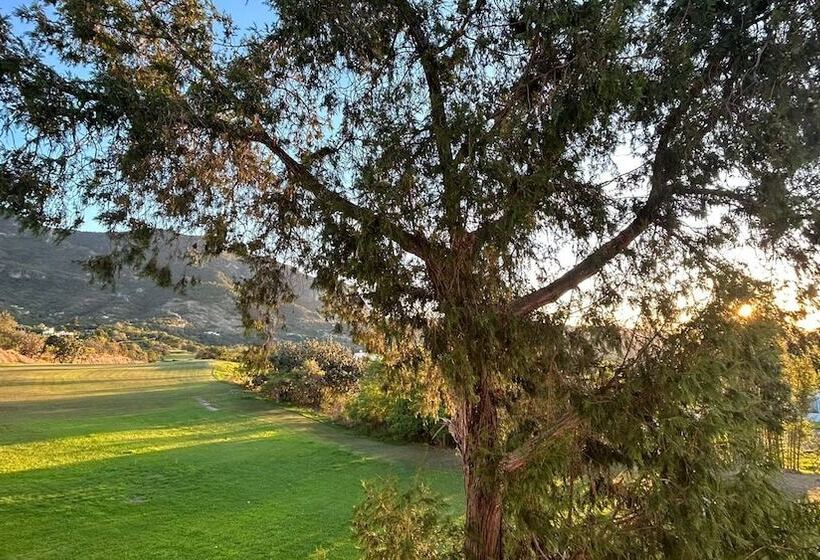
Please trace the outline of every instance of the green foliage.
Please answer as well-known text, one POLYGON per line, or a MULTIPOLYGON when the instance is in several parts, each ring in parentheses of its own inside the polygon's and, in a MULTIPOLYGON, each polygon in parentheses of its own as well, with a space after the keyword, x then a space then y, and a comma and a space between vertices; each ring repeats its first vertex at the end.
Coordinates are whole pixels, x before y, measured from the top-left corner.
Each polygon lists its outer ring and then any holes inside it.
POLYGON ((59 336, 57 335, 52 335, 46 338, 45 345, 46 349, 52 351, 56 360, 60 362, 71 362, 80 356, 82 351, 82 344, 76 336, 72 335, 59 336))
POLYGON ((365 498, 356 508, 353 520, 353 530, 364 560, 455 560, 463 558, 462 541, 462 528, 446 511, 446 506, 441 497, 432 492, 427 485, 416 481, 405 491, 401 491, 395 479, 382 484, 364 483, 365 498))
POLYGON ((441 421, 450 415, 440 398, 434 401, 431 411, 431 392, 423 381, 426 377, 421 373, 405 379, 406 383, 399 379, 400 373, 380 360, 373 360, 359 382, 357 391, 345 404, 343 413, 345 418, 350 424, 362 428, 371 433, 402 441, 411 441, 427 443, 451 444, 450 434, 441 421))
POLYGON ((790 390, 789 408, 784 422, 775 433, 770 435, 779 464, 786 468, 798 471, 802 469, 804 452, 815 453, 816 441, 815 430, 806 417, 810 399, 820 393, 820 344, 817 340, 818 333, 807 334, 796 331, 786 338, 781 358, 784 379, 790 390))
POLYGON ((407 359, 407 355, 418 352, 420 348, 402 344, 404 363, 401 352, 380 347, 386 354, 378 359, 363 360, 354 357, 350 349, 337 343, 312 340, 301 343, 277 343, 268 352, 249 348, 243 355, 240 381, 273 399, 321 410, 335 420, 371 434, 399 441, 451 445, 452 441, 443 421, 449 414, 442 388, 433 374, 433 367, 428 359, 407 359))
POLYGON ((270 355, 270 360, 275 372, 288 372, 300 368, 303 373, 308 376, 322 376, 322 384, 335 391, 346 391, 355 385, 362 373, 363 369, 361 360, 356 358, 350 348, 334 341, 307 340, 303 342, 279 342, 270 355))
POLYGON ((273 399, 319 409, 322 405, 354 390, 363 371, 363 362, 355 357, 349 348, 335 342, 310 340, 302 342, 281 342, 263 352, 249 350, 245 352, 243 360, 247 385, 258 389, 273 399))
POLYGON ((209 345, 196 350, 195 356, 199 359, 210 359, 217 360, 238 362, 242 360, 246 348, 241 346, 225 346, 209 345))
POLYGON ((318 409, 321 405, 323 400, 323 389, 330 388, 327 384, 326 375, 317 362, 312 359, 307 359, 294 367, 277 370, 262 387, 262 392, 279 401, 286 402, 318 409))
MULTIPOLYGON (((651 335, 650 342, 618 358, 593 362, 591 371, 577 370, 578 377, 565 384, 550 384, 530 393, 545 409, 566 406, 579 412, 578 424, 531 454, 532 470, 514 475, 509 483, 506 521, 511 524, 506 544, 512 558, 539 558, 539 549, 588 558, 693 559, 742 559, 758 553, 770 558, 813 558, 819 543, 816 528, 820 512, 814 505, 795 503, 771 485, 776 471, 764 445, 763 433, 782 422, 789 410, 788 391, 780 370, 782 331, 776 309, 760 300, 753 319, 741 320, 734 313, 735 305, 715 301, 696 316, 664 333, 651 335)), ((516 415, 522 428, 535 419, 516 415)))
MULTIPOLYGON (((421 346, 439 387, 446 389, 452 430, 465 465, 468 492, 466 556, 500 559, 503 528, 512 528, 508 550, 556 558, 597 556, 690 557, 696 547, 707 557, 762 550, 775 557, 771 537, 781 531, 760 521, 725 529, 741 537, 728 545, 708 512, 734 523, 743 507, 722 491, 721 481, 735 472, 764 472, 759 431, 780 424, 789 392, 779 377, 779 357, 763 322, 740 326, 727 319, 743 290, 733 258, 740 243, 766 249, 773 262, 793 264, 793 278, 808 298, 820 270, 817 201, 820 197, 820 5, 802 0, 654 0, 459 2, 273 0, 271 24, 240 30, 208 1, 183 0, 155 3, 56 0, 20 11, 21 30, 0 19, 0 117, 7 129, 26 132, 0 152, 0 212, 14 213, 32 230, 76 225, 88 204, 100 209, 98 220, 112 232, 112 254, 93 257, 88 268, 107 281, 129 267, 163 284, 188 285, 157 258, 174 235, 202 231, 203 243, 185 253, 192 263, 228 251, 248 263, 251 274, 236 286, 246 325, 266 326, 294 293, 287 261, 312 274, 336 317, 421 346), (619 320, 624 312, 640 315, 634 326, 619 320)), ((272 368, 315 399, 315 387, 352 388, 357 376, 297 352, 272 368)))

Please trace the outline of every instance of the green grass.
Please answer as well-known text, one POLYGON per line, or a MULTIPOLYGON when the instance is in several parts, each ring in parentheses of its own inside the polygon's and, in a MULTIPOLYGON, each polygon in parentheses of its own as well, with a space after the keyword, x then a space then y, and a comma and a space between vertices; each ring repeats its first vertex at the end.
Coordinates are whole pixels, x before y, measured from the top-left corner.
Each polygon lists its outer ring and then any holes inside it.
POLYGON ((363 438, 254 398, 231 385, 212 379, 209 362, 185 361, 143 366, 9 366, 0 368, 0 559, 310 558, 319 547, 331 558, 356 558, 349 527, 352 508, 361 498, 361 480, 394 476, 404 479, 420 476, 450 499, 454 512, 462 509, 461 479, 451 452, 414 446, 395 446, 363 438))

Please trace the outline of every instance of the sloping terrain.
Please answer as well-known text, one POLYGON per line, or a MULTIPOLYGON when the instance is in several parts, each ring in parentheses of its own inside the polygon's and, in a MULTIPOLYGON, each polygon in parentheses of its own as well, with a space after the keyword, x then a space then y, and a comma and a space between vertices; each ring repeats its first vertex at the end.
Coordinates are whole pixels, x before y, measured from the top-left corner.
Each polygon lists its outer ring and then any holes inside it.
MULTIPOLYGON (((41 323, 51 326, 75 325, 85 327, 122 321, 149 324, 180 335, 210 343, 231 343, 241 341, 244 333, 229 288, 229 280, 247 274, 247 268, 235 258, 225 256, 214 259, 193 272, 201 281, 182 294, 155 285, 152 281, 138 277, 129 271, 124 272, 114 290, 91 284, 89 274, 81 268, 80 262, 108 252, 109 240, 104 233, 77 232, 58 244, 48 236, 40 237, 20 232, 15 222, 0 219, 0 308, 12 311, 22 323, 31 325, 41 323)), ((297 297, 293 303, 285 305, 282 310, 284 322, 280 337, 292 339, 326 336, 334 327, 319 314, 320 303, 318 296, 310 287, 310 278, 295 272, 293 282, 297 297)))

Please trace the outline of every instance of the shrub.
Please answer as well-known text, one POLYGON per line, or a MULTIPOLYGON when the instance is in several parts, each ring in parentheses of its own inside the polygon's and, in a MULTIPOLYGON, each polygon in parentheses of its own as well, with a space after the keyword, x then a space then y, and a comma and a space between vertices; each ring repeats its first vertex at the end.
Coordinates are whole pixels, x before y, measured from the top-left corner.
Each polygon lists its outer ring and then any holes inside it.
POLYGON ((319 409, 326 403, 338 403, 340 398, 355 389, 363 370, 362 362, 354 356, 350 349, 338 343, 318 341, 299 342, 284 342, 277 345, 272 352, 265 353, 262 349, 255 351, 245 351, 242 359, 246 385, 259 390, 273 399, 319 409))
POLYGON ((379 361, 373 361, 359 383, 359 391, 346 402, 345 414, 349 423, 372 433, 403 441, 411 441, 447 445, 451 443, 450 434, 443 426, 441 418, 447 415, 442 399, 425 384, 423 376, 417 379, 407 379, 394 369, 379 361))
POLYGON ((77 358, 80 354, 82 350, 82 345, 78 339, 73 335, 63 336, 51 335, 46 340, 45 344, 46 348, 51 349, 56 360, 62 362, 69 362, 77 358))
POLYGON ((325 382, 325 373, 315 360, 309 359, 296 366, 271 377, 263 387, 263 391, 275 400, 316 408, 320 407, 322 401, 323 389, 325 382))
POLYGON ((37 334, 25 331, 20 331, 16 337, 16 348, 19 353, 25 356, 34 358, 40 356, 44 350, 45 342, 43 337, 37 334))
POLYGON ((283 342, 277 345, 270 357, 271 362, 277 372, 287 372, 303 366, 307 361, 314 361, 323 373, 323 385, 336 391, 346 391, 355 386, 363 371, 362 361, 356 358, 348 347, 336 342, 328 341, 310 340, 303 342, 283 342))
POLYGON ((0 349, 13 350, 27 357, 37 357, 43 352, 44 346, 44 338, 37 334, 25 330, 19 325, 14 316, 5 311, 0 311, 0 349))
POLYGON ((196 349, 195 357, 199 359, 205 359, 231 361, 239 361, 242 359, 244 348, 240 346, 225 346, 211 345, 196 349))
POLYGON ((216 346, 207 346, 197 350, 195 357, 199 359, 220 359, 221 354, 220 347, 216 346))
POLYGON ((453 518, 445 514, 446 503, 423 483, 414 483, 406 492, 400 492, 394 479, 381 486, 364 483, 365 498, 354 510, 353 531, 364 560, 454 560, 462 557, 463 530, 453 518))

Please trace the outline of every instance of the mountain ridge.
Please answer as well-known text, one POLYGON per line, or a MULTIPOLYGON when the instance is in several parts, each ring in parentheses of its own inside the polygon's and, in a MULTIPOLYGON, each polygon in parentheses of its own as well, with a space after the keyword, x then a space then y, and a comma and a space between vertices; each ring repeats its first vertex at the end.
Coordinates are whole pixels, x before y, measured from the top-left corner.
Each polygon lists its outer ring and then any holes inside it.
MULTIPOLYGON (((7 219, 0 219, 0 309, 8 309, 23 323, 86 328, 120 321, 157 327, 175 334, 210 344, 227 344, 247 341, 230 289, 230 280, 248 275, 248 267, 231 254, 216 257, 193 269, 198 282, 181 293, 157 286, 153 281, 140 277, 130 270, 123 270, 113 288, 91 283, 91 274, 82 268, 81 262, 108 252, 110 241, 106 233, 77 231, 56 244, 51 234, 36 235, 21 231, 16 223, 7 219)), ((322 318, 320 296, 311 287, 312 278, 294 270, 292 280, 296 299, 281 306, 283 325, 277 332, 279 339, 293 339, 334 337, 333 324, 322 318)))

